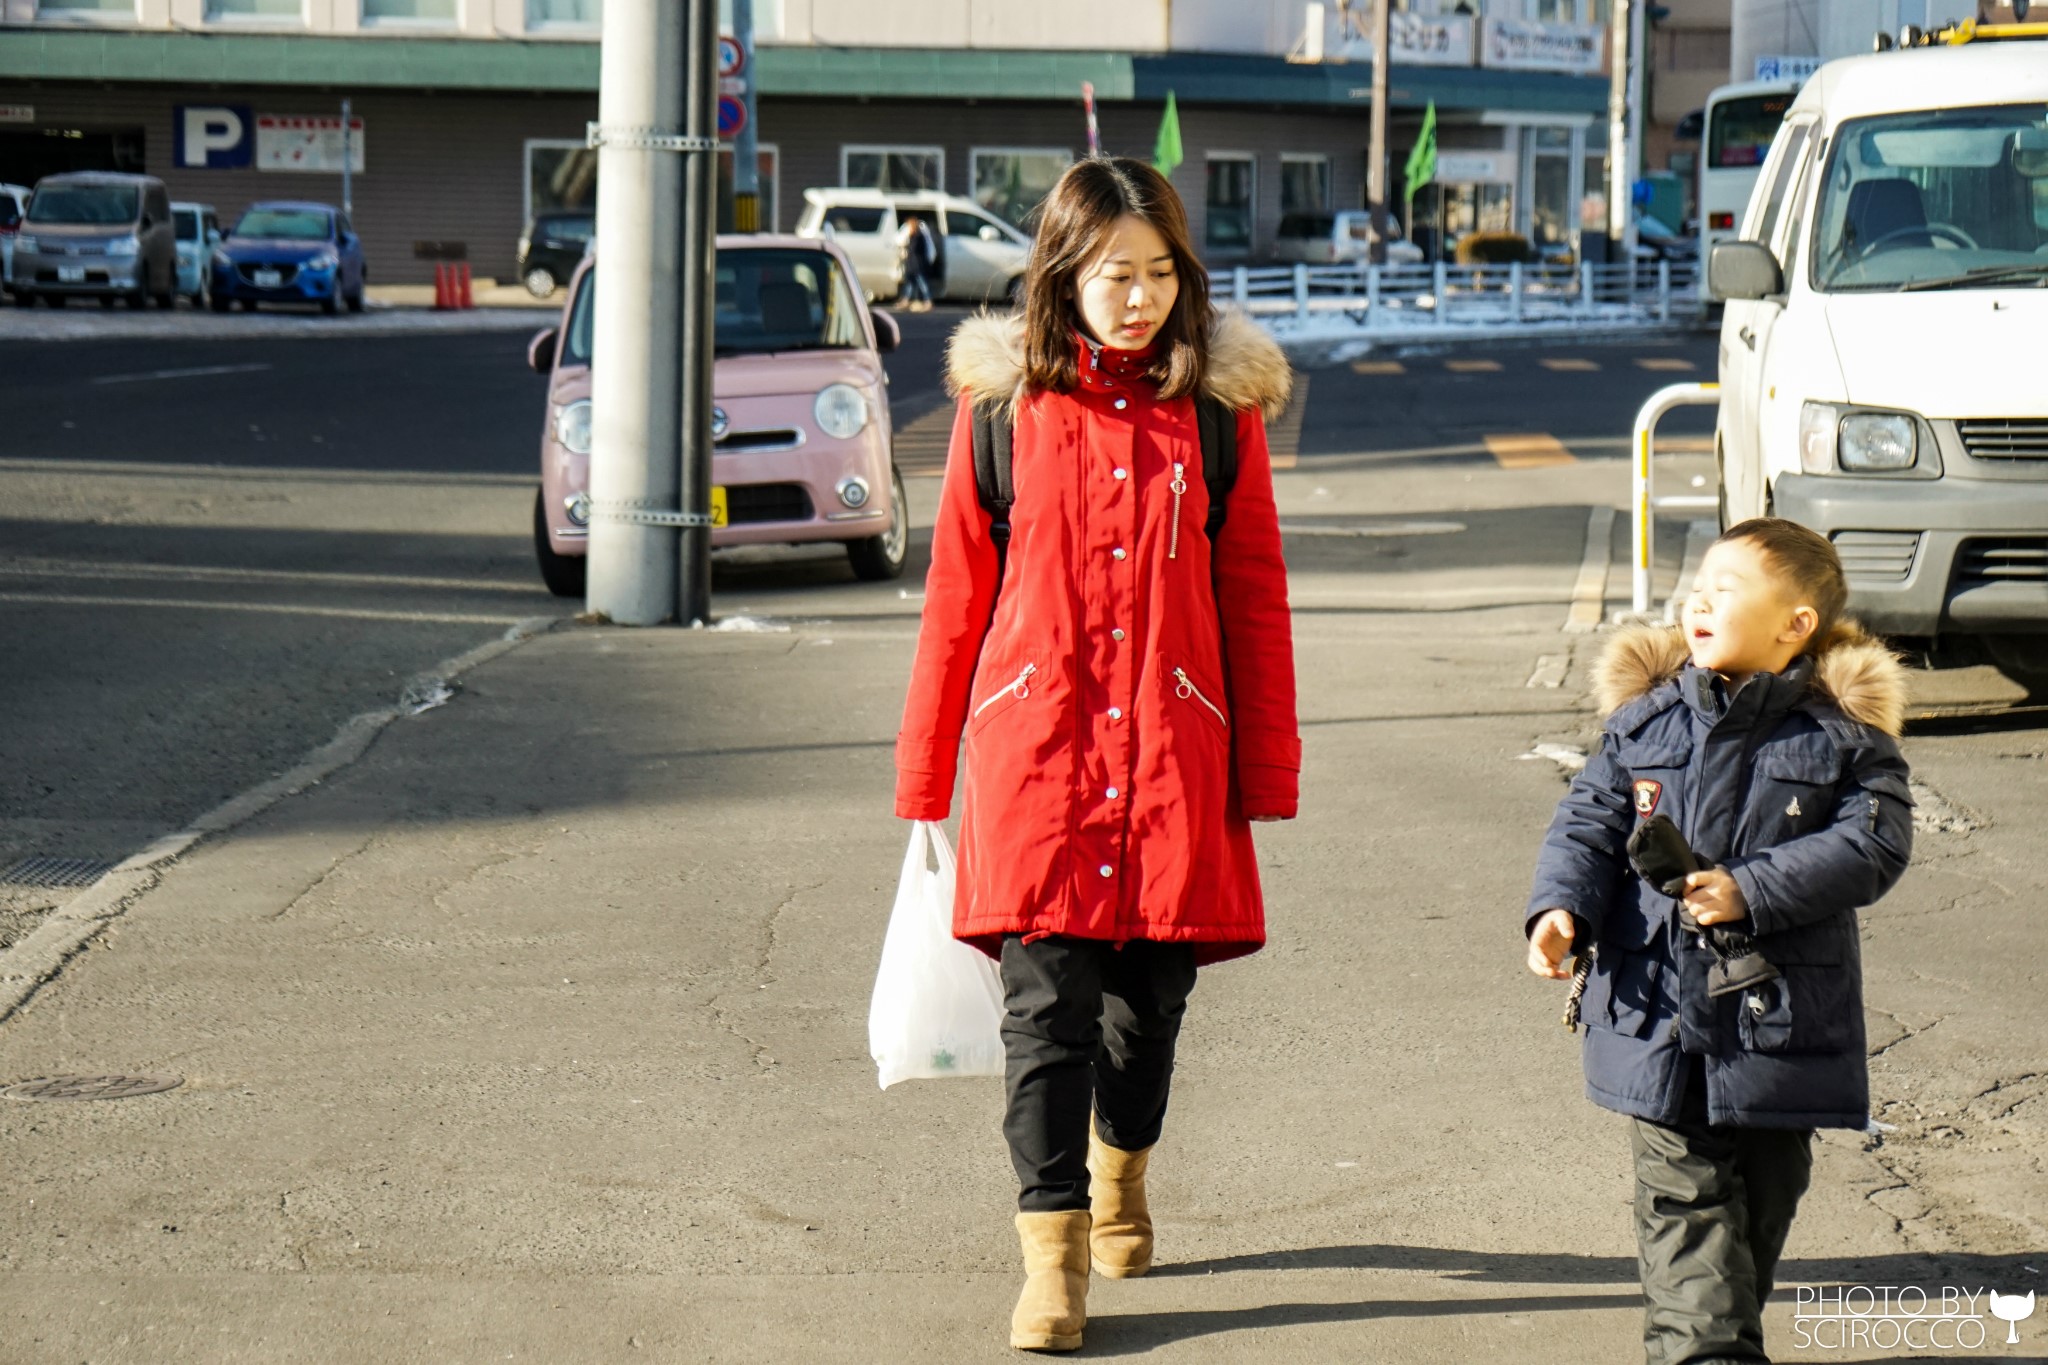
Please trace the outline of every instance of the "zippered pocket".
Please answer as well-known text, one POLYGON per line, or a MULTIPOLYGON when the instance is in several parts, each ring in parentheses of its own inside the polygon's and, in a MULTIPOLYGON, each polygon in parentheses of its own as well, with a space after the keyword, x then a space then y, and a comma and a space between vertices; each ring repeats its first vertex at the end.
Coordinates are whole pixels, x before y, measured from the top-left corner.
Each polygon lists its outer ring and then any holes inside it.
POLYGON ((1197 687, 1183 668, 1176 667, 1171 674, 1175 680, 1175 695, 1181 699, 1193 701, 1208 712, 1218 725, 1228 728, 1228 721, 1222 709, 1197 687))
POLYGON ((993 711, 1001 710, 1005 703, 1021 700, 1029 695, 1029 680, 1038 672, 1035 663, 1026 663, 1015 677, 1002 688, 977 702, 970 714, 970 725, 977 726, 993 711))
POLYGON ((1169 559, 1177 559, 1178 534, 1182 499, 1187 487, 1184 476, 1185 465, 1179 461, 1172 464, 1173 476, 1169 486, 1173 501, 1170 525, 1169 559))

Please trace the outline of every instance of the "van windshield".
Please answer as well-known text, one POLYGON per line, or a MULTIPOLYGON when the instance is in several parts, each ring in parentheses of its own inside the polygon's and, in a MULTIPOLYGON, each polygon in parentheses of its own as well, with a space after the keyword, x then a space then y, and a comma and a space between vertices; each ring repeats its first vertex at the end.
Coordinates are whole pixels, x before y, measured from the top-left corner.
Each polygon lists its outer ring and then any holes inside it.
POLYGON ((1811 282, 1821 291, 1865 291, 1961 288, 2048 281, 2048 104, 2033 103, 1913 112, 1846 121, 1834 138, 1816 212, 1811 282))
POLYGON ((237 223, 231 235, 239 237, 297 240, 326 240, 330 237, 329 214, 316 210, 256 209, 248 210, 237 223))
POLYGON ((31 202, 28 221, 34 224, 50 224, 124 226, 133 223, 138 217, 140 193, 136 185, 103 184, 99 185, 51 185, 38 188, 31 202))
POLYGON ((1709 169, 1752 168, 1760 167, 1794 97, 1789 93, 1770 94, 1726 99, 1713 106, 1707 136, 1707 156, 1709 169))
MULTIPOLYGON (((807 350, 863 348, 867 343, 857 298, 831 255, 823 251, 797 248, 722 251, 716 259, 715 350, 721 356, 807 350)), ((594 329, 595 270, 587 271, 573 307, 560 358, 564 365, 590 364, 594 329)))
POLYGON ((182 241, 197 241, 200 236, 199 215, 197 211, 186 209, 174 209, 173 214, 176 239, 182 241))

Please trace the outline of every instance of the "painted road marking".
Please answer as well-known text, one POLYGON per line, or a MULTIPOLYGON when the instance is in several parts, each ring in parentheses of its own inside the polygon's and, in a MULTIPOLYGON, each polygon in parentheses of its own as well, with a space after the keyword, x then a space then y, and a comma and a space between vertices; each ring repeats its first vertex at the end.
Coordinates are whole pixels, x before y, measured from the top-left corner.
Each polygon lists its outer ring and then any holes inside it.
POLYGON ((269 363, 248 363, 242 364, 166 369, 155 371, 95 377, 91 382, 98 385, 263 372, 273 368, 269 363))
POLYGON ((476 613, 426 612, 271 603, 62 594, 0 592, 0 603, 24 605, 48 605, 169 610, 201 610, 305 616, 325 618, 444 624, 515 625, 528 618, 476 613))
POLYGON ((1697 367, 1693 362, 1679 357, 1640 357, 1634 363, 1643 370, 1661 372, 1693 372, 1697 367))
POLYGON ((1445 361, 1445 368, 1454 373, 1499 373, 1503 368, 1500 362, 1488 359, 1467 359, 1445 361))
POLYGON ((1271 468, 1290 469, 1297 466, 1301 431, 1308 399, 1311 375, 1295 371, 1289 404, 1268 428, 1268 444, 1271 468))
POLYGON ((943 403, 896 430, 894 434, 893 451, 897 465, 905 477, 943 477, 956 410, 952 404, 943 403))
POLYGON ((1366 526, 1341 526, 1280 523, 1282 535, 1321 537, 1386 538, 1405 536, 1436 535, 1463 533, 1467 528, 1465 524, 1451 521, 1416 521, 1366 526))
POLYGON ((1553 436, 1547 433, 1516 433, 1512 434, 1487 434, 1482 438, 1487 449, 1503 468, 1515 469, 1547 467, 1577 463, 1576 458, 1553 436))
POLYGON ((1569 655, 1541 655, 1538 659, 1534 670, 1525 684, 1527 688, 1558 689, 1563 683, 1569 662, 1569 655))
POLYGON ((1359 360, 1352 362, 1351 367, 1354 373, 1369 376, 1385 376, 1406 374, 1406 366, 1398 361, 1383 361, 1359 360))
POLYGON ((1617 510, 1611 505, 1590 508, 1586 541, 1579 574, 1574 588, 1570 610, 1563 628, 1566 633, 1584 633, 1597 629, 1604 619, 1604 606, 1611 559, 1611 539, 1617 510))
POLYGON ((1597 372, 1601 368, 1598 362, 1581 358, 1546 358, 1539 362, 1544 368, 1557 372, 1597 372))

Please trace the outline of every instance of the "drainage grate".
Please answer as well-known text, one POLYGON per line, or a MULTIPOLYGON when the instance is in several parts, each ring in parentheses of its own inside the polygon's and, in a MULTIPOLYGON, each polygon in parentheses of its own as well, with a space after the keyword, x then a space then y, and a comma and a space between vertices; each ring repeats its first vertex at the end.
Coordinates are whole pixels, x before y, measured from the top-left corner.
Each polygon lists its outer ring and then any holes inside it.
POLYGON ((0 872, 0 883, 41 888, 88 887, 115 868, 116 862, 102 860, 31 857, 19 861, 0 872))
POLYGON ((31 1101, 54 1101, 118 1099, 167 1091, 183 1084, 185 1079, 177 1075, 66 1075, 34 1079, 0 1088, 0 1095, 11 1099, 31 1101))

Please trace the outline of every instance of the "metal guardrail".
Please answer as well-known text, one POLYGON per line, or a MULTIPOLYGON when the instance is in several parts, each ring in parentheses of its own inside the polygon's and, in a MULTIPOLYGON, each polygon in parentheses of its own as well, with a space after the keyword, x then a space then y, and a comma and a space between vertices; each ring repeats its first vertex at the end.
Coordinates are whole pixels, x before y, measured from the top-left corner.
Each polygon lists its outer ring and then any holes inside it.
POLYGON ((1254 316, 1292 316, 1300 322, 1339 311, 1366 329, 1464 324, 1519 324, 1569 321, 1635 324, 1662 323, 1701 312, 1696 263, 1666 261, 1629 264, 1531 265, 1380 265, 1358 264, 1240 267, 1211 274, 1212 292, 1254 316))
POLYGON ((1653 436, 1661 418, 1677 407, 1720 402, 1718 383, 1687 383, 1668 386, 1655 392, 1639 411, 1634 424, 1631 503, 1634 526, 1632 611, 1639 616, 1648 612, 1651 598, 1651 570, 1654 547, 1654 512, 1661 509, 1719 508, 1719 498, 1698 496, 1655 498, 1653 488, 1653 436))

